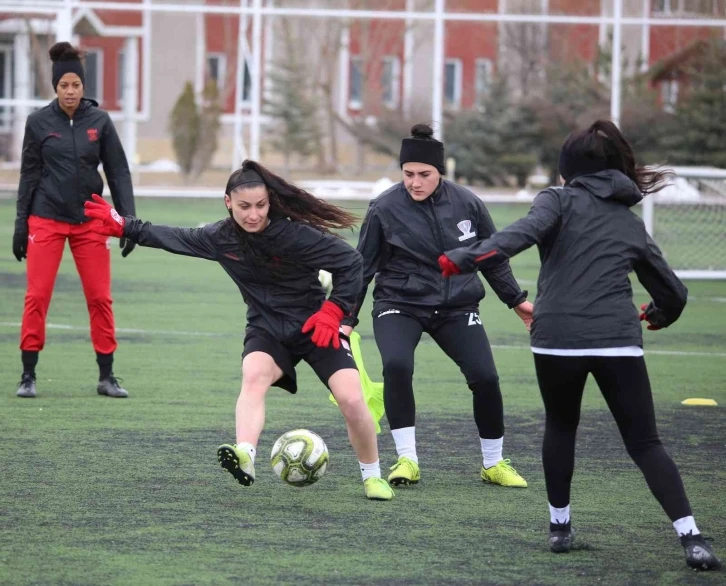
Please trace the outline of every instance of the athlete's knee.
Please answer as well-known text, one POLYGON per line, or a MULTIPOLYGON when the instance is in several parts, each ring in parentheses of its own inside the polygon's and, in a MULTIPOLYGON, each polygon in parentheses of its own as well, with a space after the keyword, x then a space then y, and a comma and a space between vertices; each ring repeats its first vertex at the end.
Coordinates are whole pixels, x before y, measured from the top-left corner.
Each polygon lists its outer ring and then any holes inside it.
POLYGON ((274 365, 270 366, 262 364, 256 364, 252 363, 244 366, 242 372, 242 392, 249 394, 264 394, 274 381, 274 365))
POLYGON ((414 364, 412 357, 397 355, 383 356, 383 372, 385 377, 400 378, 413 378, 414 364))
POLYGON ((641 459, 649 457, 651 454, 664 450, 661 440, 657 434, 647 435, 649 436, 627 437, 623 437, 626 449, 631 458, 636 462, 641 459))
POLYGON ((472 371, 474 372, 467 373, 467 382, 469 387, 473 393, 478 394, 500 393, 499 378, 496 370, 484 368, 477 368, 472 371))

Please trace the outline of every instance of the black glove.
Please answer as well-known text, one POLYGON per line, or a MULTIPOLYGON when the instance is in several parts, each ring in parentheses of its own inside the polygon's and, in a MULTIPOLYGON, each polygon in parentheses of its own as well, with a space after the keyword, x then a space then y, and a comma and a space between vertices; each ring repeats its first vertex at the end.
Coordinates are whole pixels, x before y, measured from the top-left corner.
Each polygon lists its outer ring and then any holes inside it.
POLYGON ((131 241, 124 237, 121 237, 119 241, 120 245, 120 248, 122 248, 122 257, 127 257, 133 250, 136 246, 136 243, 131 241))
POLYGON ((29 231, 27 220, 23 220, 17 219, 15 223, 15 228, 13 236, 13 243, 12 247, 13 253, 17 260, 20 262, 27 257, 27 247, 29 231))

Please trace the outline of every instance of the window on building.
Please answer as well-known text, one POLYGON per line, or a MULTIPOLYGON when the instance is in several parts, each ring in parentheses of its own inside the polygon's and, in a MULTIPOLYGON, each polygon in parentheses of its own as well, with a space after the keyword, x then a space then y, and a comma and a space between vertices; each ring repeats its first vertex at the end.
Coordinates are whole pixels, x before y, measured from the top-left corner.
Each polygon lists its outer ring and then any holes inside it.
POLYGON ((243 102, 249 102, 251 99, 251 87, 252 83, 250 70, 248 62, 245 60, 244 66, 243 77, 243 81, 242 98, 243 102))
POLYGON ((679 87, 678 80, 674 79, 666 80, 661 83, 661 97, 663 110, 669 113, 673 113, 677 104, 679 87))
POLYGON ((223 91, 225 84, 227 72, 226 70, 227 64, 226 54, 208 54, 206 58, 206 79, 214 81, 219 92, 223 91))
POLYGON ((493 79, 493 64, 492 60, 484 58, 476 59, 475 68, 475 80, 476 102, 479 103, 490 93, 493 79))
POLYGON ((400 75, 400 61, 398 57, 392 56, 387 56, 383 58, 382 66, 381 79, 382 101, 388 107, 393 109, 398 107, 399 97, 400 75))
POLYGON ((84 96, 88 98, 96 100, 101 105, 103 97, 103 54, 101 49, 88 49, 86 52, 84 67, 85 80, 84 85, 84 96))
POLYGON ((655 14, 662 14, 669 15, 674 14, 689 15, 706 15, 710 16, 719 15, 723 15, 726 10, 726 0, 653 0, 652 8, 655 14))
POLYGON ((126 57, 125 52, 122 50, 117 53, 117 67, 116 74, 117 72, 116 84, 116 97, 118 105, 123 103, 125 82, 124 82, 126 66, 126 57))
POLYGON ((353 57, 350 61, 349 86, 349 107, 353 109, 359 109, 362 107, 363 93, 363 63, 361 58, 357 57, 353 57))
POLYGON ((445 61, 444 80, 444 96, 447 107, 455 109, 459 108, 461 104, 462 76, 462 64, 460 59, 448 59, 445 61))

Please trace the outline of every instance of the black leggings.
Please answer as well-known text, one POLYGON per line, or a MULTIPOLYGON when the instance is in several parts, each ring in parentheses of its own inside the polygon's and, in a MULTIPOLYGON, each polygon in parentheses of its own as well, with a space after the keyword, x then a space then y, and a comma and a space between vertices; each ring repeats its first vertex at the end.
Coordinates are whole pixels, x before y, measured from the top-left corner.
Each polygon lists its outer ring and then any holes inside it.
POLYGON ((570 503, 570 487, 574 469, 575 440, 580 414, 581 399, 588 374, 592 373, 616 422, 628 453, 642 472, 651 491, 672 521, 692 514, 682 481, 676 466, 662 445, 657 432, 651 389, 645 362, 642 357, 569 357, 534 354, 537 377, 546 412, 546 423, 542 453, 547 491, 550 504, 561 509, 570 503))
POLYGON ((504 435, 502 398, 499 386, 499 381, 489 343, 478 314, 473 313, 444 317, 436 315, 428 319, 420 319, 396 310, 390 310, 373 319, 373 325, 376 342, 383 362, 384 402, 388 422, 392 430, 415 426, 415 402, 412 382, 414 369, 414 353, 423 332, 428 332, 442 350, 459 366, 473 395, 474 418, 481 438, 498 439, 504 435))

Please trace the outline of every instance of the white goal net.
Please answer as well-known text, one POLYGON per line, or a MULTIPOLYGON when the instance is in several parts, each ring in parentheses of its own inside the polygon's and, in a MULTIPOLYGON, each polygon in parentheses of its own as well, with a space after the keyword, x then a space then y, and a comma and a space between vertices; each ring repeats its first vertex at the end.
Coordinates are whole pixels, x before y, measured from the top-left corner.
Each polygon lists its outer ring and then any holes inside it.
POLYGON ((668 262, 681 278, 700 279, 726 279, 726 170, 706 167, 675 167, 676 179, 672 185, 655 195, 645 198, 643 213, 647 228, 664 253, 668 262))

